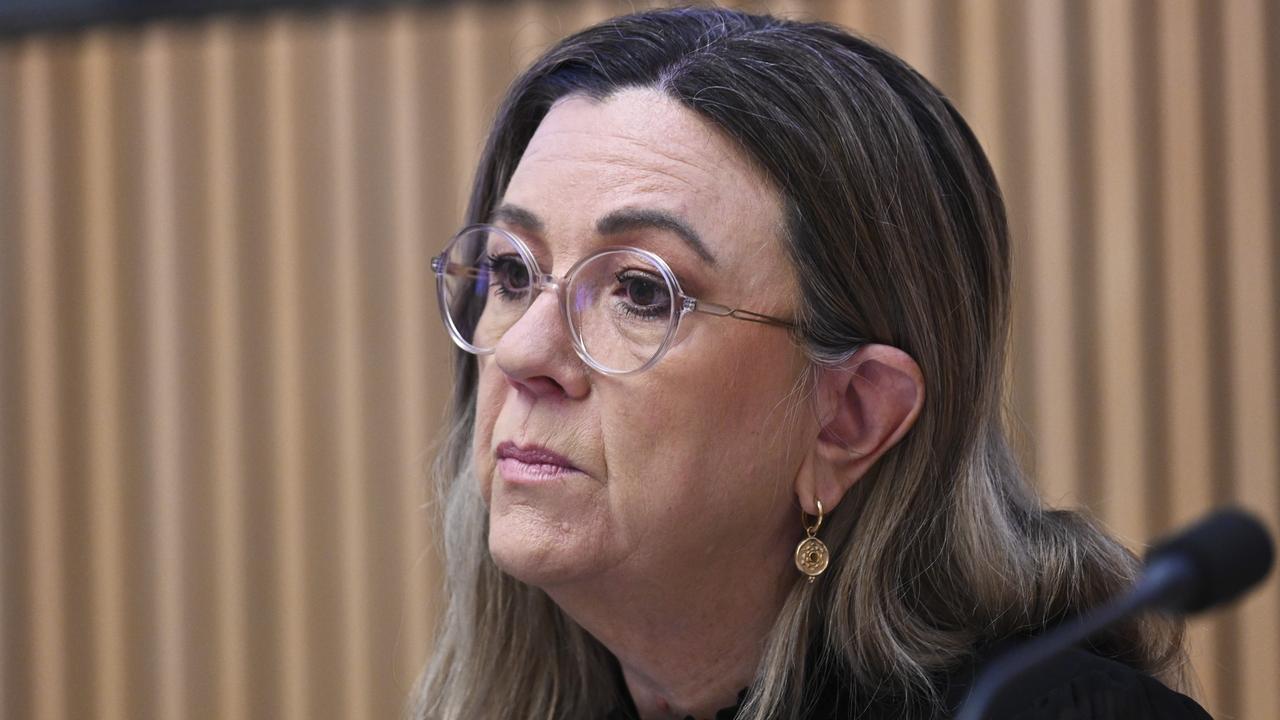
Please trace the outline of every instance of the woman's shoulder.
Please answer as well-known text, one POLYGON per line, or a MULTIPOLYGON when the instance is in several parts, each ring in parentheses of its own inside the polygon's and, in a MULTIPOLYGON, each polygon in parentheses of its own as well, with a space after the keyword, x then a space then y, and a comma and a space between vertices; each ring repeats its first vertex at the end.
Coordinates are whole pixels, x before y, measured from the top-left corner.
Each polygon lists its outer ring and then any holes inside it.
MULTIPOLYGON (((1074 649, 1059 656, 1003 693, 987 716, 987 720, 1212 720, 1206 711, 1192 699, 1163 685, 1159 680, 1122 663, 1079 649, 1074 649)), ((826 667, 819 668, 807 686, 804 703, 796 715, 807 720, 872 720, 916 717, 918 713, 904 709, 904 702, 854 687, 851 674, 826 667)), ((947 675, 941 688, 945 698, 943 717, 952 717, 965 698, 974 678, 975 664, 968 664, 947 675)), ((607 716, 605 720, 632 720, 638 716, 628 699, 607 716)), ((734 718, 746 693, 745 688, 739 696, 739 705, 721 710, 715 720, 734 718)), ((936 711, 922 713, 935 718, 940 714, 936 711)))
MULTIPOLYGON (((1006 690, 994 705, 989 718, 1004 720, 1035 720, 1041 718, 1060 718, 1113 720, 1207 720, 1211 716, 1192 699, 1167 687, 1155 678, 1127 665, 1081 649, 1073 649, 1059 656, 1006 690)), ((962 701, 972 675, 971 670, 964 679, 949 688, 948 696, 954 707, 962 701)))

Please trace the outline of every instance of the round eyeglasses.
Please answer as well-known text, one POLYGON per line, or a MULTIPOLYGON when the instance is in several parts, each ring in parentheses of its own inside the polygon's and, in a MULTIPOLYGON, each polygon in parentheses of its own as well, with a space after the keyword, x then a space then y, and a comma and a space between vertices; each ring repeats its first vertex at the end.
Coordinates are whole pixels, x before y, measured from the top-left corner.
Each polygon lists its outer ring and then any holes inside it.
POLYGON ((561 279, 542 273, 529 247, 515 235, 497 226, 483 224, 464 227, 432 261, 442 318, 453 340, 464 350, 479 355, 490 354, 507 331, 523 316, 541 290, 559 291, 563 313, 577 354, 593 369, 612 376, 636 373, 654 366, 673 343, 682 316, 694 312, 789 328, 796 326, 788 320, 703 301, 684 294, 673 271, 660 256, 640 248, 615 246, 603 248, 578 260, 561 279))

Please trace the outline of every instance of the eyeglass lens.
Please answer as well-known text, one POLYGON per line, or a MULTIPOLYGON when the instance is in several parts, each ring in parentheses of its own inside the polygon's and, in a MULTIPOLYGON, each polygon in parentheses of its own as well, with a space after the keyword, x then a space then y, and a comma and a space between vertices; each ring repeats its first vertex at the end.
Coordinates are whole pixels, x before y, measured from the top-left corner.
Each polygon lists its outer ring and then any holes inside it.
MULTIPOLYGON (((649 257, 633 250, 615 249, 596 254, 578 267, 562 290, 568 299, 568 319, 575 342, 591 363, 609 372, 622 373, 637 370, 653 359, 667 341, 676 318, 675 290, 665 272, 649 257)), ((444 254, 445 268, 441 293, 452 331, 473 351, 483 353, 493 351, 506 332, 522 317, 536 297, 535 272, 507 234, 484 228, 474 228, 457 237, 444 254)))

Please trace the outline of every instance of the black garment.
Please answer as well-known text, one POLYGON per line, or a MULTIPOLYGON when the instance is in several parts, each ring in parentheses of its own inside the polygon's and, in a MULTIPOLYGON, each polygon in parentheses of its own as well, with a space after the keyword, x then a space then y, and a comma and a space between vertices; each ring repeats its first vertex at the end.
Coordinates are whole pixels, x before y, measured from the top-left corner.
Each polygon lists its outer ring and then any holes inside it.
MULTIPOLYGON (((1082 650, 1072 650, 1053 661, 1032 676, 1026 677, 1002 694, 988 716, 989 720, 1211 720, 1210 716, 1193 700, 1166 687, 1158 681, 1125 665, 1082 650)), ((801 716, 807 720, 901 720, 920 717, 918 713, 905 713, 900 703, 876 699, 854 689, 846 673, 819 672, 814 675, 801 716)), ((948 711, 943 717, 951 717, 965 697, 973 678, 974 666, 968 666, 949 675, 941 688, 945 694, 948 711)), ((639 716, 630 699, 626 698, 625 704, 607 715, 605 720, 633 720, 639 716)), ((738 709, 737 705, 717 711, 714 720, 734 720, 738 709)), ((739 693, 738 704, 742 704, 746 689, 739 693)))

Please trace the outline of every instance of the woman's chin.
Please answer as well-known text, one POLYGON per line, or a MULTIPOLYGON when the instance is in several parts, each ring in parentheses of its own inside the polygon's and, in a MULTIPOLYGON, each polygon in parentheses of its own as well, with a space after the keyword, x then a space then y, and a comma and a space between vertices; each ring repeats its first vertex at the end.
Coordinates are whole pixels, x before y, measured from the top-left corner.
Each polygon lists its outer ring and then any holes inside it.
POLYGON ((529 585, 544 588, 578 580, 592 572, 594 564, 599 561, 598 549, 594 552, 589 551, 588 544, 570 526, 527 517, 508 517, 491 519, 489 531, 489 551, 496 565, 507 574, 529 585))

